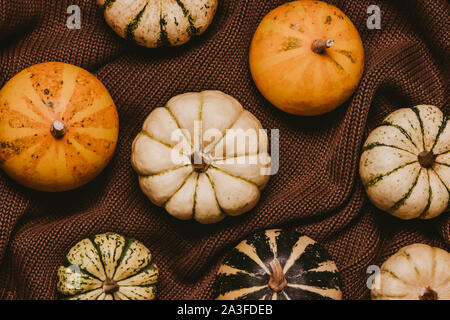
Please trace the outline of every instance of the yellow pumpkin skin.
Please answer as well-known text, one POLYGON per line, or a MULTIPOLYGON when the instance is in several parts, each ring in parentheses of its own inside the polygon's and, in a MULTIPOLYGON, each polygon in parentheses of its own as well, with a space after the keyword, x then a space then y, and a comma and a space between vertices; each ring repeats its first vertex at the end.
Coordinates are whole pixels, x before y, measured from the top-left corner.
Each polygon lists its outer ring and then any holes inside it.
POLYGON ((249 59, 251 73, 257 87, 264 97, 279 109, 295 115, 312 116, 326 113, 338 107, 348 99, 356 89, 361 78, 364 68, 364 49, 359 33, 348 17, 336 7, 321 1, 314 1, 304 0, 287 3, 275 9, 267 14, 258 27, 251 43, 249 59), (322 48, 323 52, 317 53, 312 50, 312 46, 315 40, 333 40, 330 48, 322 48))
POLYGON ((102 171, 112 157, 117 143, 119 122, 116 107, 108 91, 96 77, 82 68, 59 62, 48 62, 32 66, 20 72, 7 82, 0 92, 0 167, 14 180, 23 185, 36 190, 52 192, 66 191, 80 187, 90 181, 102 171), (51 133, 55 121, 59 121, 51 133), (63 123, 65 128, 57 127, 63 123))

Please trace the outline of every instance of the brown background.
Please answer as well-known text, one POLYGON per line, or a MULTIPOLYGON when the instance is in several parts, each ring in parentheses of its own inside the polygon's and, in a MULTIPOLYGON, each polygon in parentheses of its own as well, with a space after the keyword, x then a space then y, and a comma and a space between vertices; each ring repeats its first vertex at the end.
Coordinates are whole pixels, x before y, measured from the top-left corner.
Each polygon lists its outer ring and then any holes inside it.
POLYGON ((366 70, 356 94, 344 105, 330 114, 314 118, 302 118, 288 115, 271 106, 256 90, 248 69, 248 50, 251 38, 259 22, 268 11, 287 1, 267 0, 222 0, 213 24, 204 36, 180 48, 153 50, 138 47, 121 39, 110 30, 94 0, 84 1, 0 0, 0 86, 22 69, 36 63, 57 60, 81 66, 97 75, 111 92, 120 113, 120 138, 115 157, 105 171, 91 183, 78 190, 62 194, 44 194, 21 187, 0 172, 0 299, 56 299, 56 271, 70 247, 83 238, 102 232, 111 231, 141 240, 150 248, 161 271, 159 299, 209 299, 216 270, 226 251, 248 234, 256 230, 274 227, 296 228, 324 244, 331 253, 343 275, 343 290, 346 299, 368 299, 370 294, 366 286, 368 265, 381 263, 403 245, 422 242, 450 250, 450 218, 448 213, 431 221, 400 221, 374 208, 368 201, 362 188, 357 169, 361 146, 369 131, 394 109, 423 103, 437 105, 449 114, 450 9, 448 0, 373 1, 359 0, 327 1, 343 9, 360 31, 366 50, 366 70), (129 163, 131 143, 149 112, 176 94, 206 89, 218 89, 234 96, 261 120, 264 128, 280 128, 280 172, 271 178, 258 206, 248 214, 210 226, 178 221, 150 203, 139 189, 136 176, 129 163), (78 4, 82 9, 82 30, 69 30, 66 26, 68 4, 78 4), (382 12, 382 30, 366 29, 367 7, 371 4, 380 5, 382 12))

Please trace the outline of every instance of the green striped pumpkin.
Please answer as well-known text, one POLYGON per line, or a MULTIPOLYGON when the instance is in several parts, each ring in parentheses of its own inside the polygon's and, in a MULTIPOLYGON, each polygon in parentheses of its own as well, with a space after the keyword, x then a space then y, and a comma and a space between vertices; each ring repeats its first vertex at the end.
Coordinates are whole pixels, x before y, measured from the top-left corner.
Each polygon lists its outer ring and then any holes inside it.
POLYGON ((203 33, 211 23, 217 9, 218 4, 218 0, 97 0, 98 4, 103 8, 106 21, 115 32, 123 38, 133 40, 139 44, 151 48, 166 46, 178 46, 184 44, 194 37, 203 33))
POLYGON ((338 300, 342 299, 342 293, 340 289, 340 277, 337 267, 326 250, 312 239, 299 233, 276 229, 257 232, 237 245, 225 258, 218 272, 214 287, 216 299, 221 300, 314 300, 333 299, 338 300))
POLYGON ((450 127, 447 116, 443 114, 439 108, 429 105, 422 105, 411 108, 399 109, 388 116, 379 127, 372 131, 364 145, 360 162, 360 173, 363 184, 370 199, 375 206, 399 218, 407 220, 416 218, 425 219, 431 219, 439 215, 448 209, 450 189, 450 127))
POLYGON ((63 299, 78 300, 154 300, 156 293, 156 285, 158 277, 158 268, 152 260, 150 252, 141 242, 131 239, 127 239, 120 235, 112 233, 98 234, 91 239, 85 239, 76 244, 67 254, 64 265, 58 269, 58 277, 57 288, 63 299))

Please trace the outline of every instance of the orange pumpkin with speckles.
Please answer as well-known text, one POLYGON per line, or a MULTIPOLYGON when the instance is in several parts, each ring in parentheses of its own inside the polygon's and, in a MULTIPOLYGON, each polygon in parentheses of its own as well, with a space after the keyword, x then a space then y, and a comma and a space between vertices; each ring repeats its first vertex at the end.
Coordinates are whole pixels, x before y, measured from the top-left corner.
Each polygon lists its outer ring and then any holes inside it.
POLYGON ((21 184, 36 190, 54 192, 74 189, 88 183, 103 170, 113 156, 118 136, 118 115, 114 102, 104 85, 94 76, 84 69, 68 64, 56 62, 49 62, 32 66, 19 73, 6 83, 0 92, 0 167, 13 179, 21 184))
POLYGON ((250 69, 256 85, 265 98, 278 108, 286 112, 297 115, 310 116, 323 114, 334 109, 346 101, 354 92, 361 78, 364 67, 364 50, 362 42, 357 30, 347 16, 336 7, 321 1, 314 1, 304 0, 287 3, 271 11, 262 21, 256 31, 250 49, 250 69))

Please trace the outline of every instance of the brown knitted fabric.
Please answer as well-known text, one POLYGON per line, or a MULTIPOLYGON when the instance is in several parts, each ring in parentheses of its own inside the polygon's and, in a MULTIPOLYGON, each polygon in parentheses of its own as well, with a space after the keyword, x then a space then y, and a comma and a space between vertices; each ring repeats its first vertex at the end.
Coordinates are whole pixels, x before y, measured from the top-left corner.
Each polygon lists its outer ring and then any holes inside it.
POLYGON ((257 230, 276 227, 295 228, 325 245, 342 271, 344 298, 349 299, 369 299, 367 266, 378 265, 403 246, 420 242, 450 250, 450 218, 448 212, 431 221, 401 221, 378 210, 368 202, 359 178, 358 166, 361 147, 370 130, 394 109, 421 104, 434 104, 449 113, 450 8, 447 0, 329 0, 347 14, 359 30, 366 48, 366 69, 358 90, 348 102, 330 114, 313 118, 294 117, 281 112, 266 101, 253 85, 248 66, 248 50, 253 33, 265 14, 286 0, 220 0, 220 7, 213 23, 205 35, 183 47, 153 50, 139 47, 119 38, 107 25, 95 0, 26 0, 22 1, 0 0, 0 85, 29 65, 47 61, 63 61, 80 66, 94 73, 109 89, 118 107, 121 127, 118 148, 111 163, 99 177, 83 188, 62 194, 48 194, 25 189, 0 172, 0 299, 56 299, 56 272, 68 250, 78 241, 95 234, 110 231, 141 240, 150 248, 160 269, 159 299, 209 299, 212 295, 211 288, 219 263, 226 252, 247 235, 257 230), (130 165, 131 144, 149 112, 176 94, 215 88, 232 95, 259 118, 265 128, 280 129, 280 171, 269 182, 257 207, 249 213, 212 225, 178 221, 150 202, 139 189, 136 175, 130 165), (82 30, 69 30, 66 26, 67 6, 78 3, 82 10, 82 30), (382 30, 367 30, 367 7, 377 4, 382 12, 382 30))

